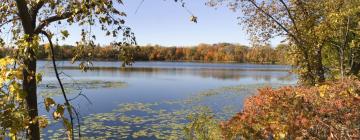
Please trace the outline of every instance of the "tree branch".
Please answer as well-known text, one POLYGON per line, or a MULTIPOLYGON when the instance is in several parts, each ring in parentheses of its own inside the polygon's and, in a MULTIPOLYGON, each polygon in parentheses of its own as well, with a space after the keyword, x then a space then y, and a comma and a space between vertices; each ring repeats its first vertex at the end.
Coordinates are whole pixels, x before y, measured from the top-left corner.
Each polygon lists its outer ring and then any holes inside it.
POLYGON ((285 0, 279 0, 283 5, 284 6, 286 11, 287 11, 287 15, 288 14, 290 19, 294 25, 295 31, 298 32, 298 30, 297 25, 293 16, 292 15, 290 10, 284 1, 285 0))
POLYGON ((71 126, 71 139, 73 140, 74 138, 74 134, 73 127, 74 129, 73 119, 72 108, 70 103, 65 92, 65 90, 62 83, 61 79, 60 79, 56 64, 54 48, 53 43, 52 43, 50 35, 46 32, 45 31, 41 31, 42 34, 46 36, 50 44, 52 60, 53 65, 56 77, 60 86, 63 96, 65 100, 65 104, 67 108, 69 116, 70 116, 71 126))
POLYGON ((349 30, 350 20, 350 16, 347 17, 346 29, 344 37, 343 44, 342 43, 343 47, 344 49, 345 47, 346 46, 348 42, 349 30))
POLYGON ((21 19, 18 17, 14 18, 13 18, 4 22, 1 23, 0 26, 1 27, 7 24, 16 20, 21 19))
MULTIPOLYGON (((299 47, 302 52, 304 56, 306 61, 309 61, 309 57, 308 53, 304 47, 304 42, 303 42, 293 34, 277 20, 263 9, 257 5, 256 0, 248 0, 251 4, 255 6, 258 10, 264 14, 269 18, 272 20, 282 29, 295 41, 297 47, 299 47)), ((307 62, 307 67, 308 71, 312 72, 312 66, 311 68, 310 62, 307 62)), ((311 74, 307 76, 311 77, 310 78, 310 79, 314 79, 314 78, 311 74)))
POLYGON ((92 104, 91 100, 85 95, 81 93, 83 92, 80 92, 78 95, 68 100, 70 101, 74 100, 81 96, 85 98, 89 103, 90 104, 92 104))
POLYGON ((39 11, 45 3, 43 0, 42 0, 38 3, 33 7, 32 6, 31 15, 32 19, 32 23, 35 27, 36 23, 36 18, 39 11))
POLYGON ((272 16, 261 8, 254 0, 247 0, 251 3, 259 10, 269 18, 272 20, 279 26, 288 34, 291 34, 287 28, 286 28, 278 21, 272 16))
POLYGON ((24 0, 16 0, 18 10, 18 14, 21 19, 22 25, 24 29, 25 34, 27 34, 32 35, 34 32, 34 25, 32 25, 32 19, 27 6, 27 2, 24 0))
POLYGON ((80 116, 79 118, 80 115, 78 111, 73 107, 72 107, 76 116, 78 125, 78 135, 80 140, 81 138, 81 129, 80 116))
POLYGON ((247 0, 253 5, 261 12, 266 15, 266 16, 272 20, 289 35, 299 44, 301 44, 301 43, 298 38, 294 35, 285 27, 277 20, 271 15, 265 11, 260 7, 259 6, 255 1, 256 0, 247 0))
POLYGON ((53 22, 61 20, 66 19, 73 15, 73 12, 66 12, 60 15, 56 15, 49 17, 46 19, 40 22, 39 24, 35 29, 35 33, 37 33, 37 34, 41 32, 42 32, 43 28, 53 22))

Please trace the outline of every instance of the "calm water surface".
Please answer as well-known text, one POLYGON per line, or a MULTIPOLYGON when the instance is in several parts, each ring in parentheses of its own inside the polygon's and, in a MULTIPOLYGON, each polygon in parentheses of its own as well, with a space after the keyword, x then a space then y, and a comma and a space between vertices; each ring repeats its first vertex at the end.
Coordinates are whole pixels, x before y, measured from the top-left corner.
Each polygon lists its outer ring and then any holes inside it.
MULTIPOLYGON (((90 119, 96 117, 101 120, 101 117, 112 117, 99 121, 101 126, 109 128, 83 128, 82 133, 90 138, 121 139, 161 139, 161 136, 167 136, 176 132, 171 132, 160 135, 157 131, 172 129, 168 128, 161 129, 156 127, 156 131, 147 129, 157 123, 161 122, 166 124, 167 119, 148 121, 144 118, 151 119, 152 117, 159 118, 159 114, 154 115, 139 109, 139 104, 155 110, 162 109, 169 112, 169 118, 172 118, 173 111, 177 109, 183 110, 187 113, 184 108, 193 108, 196 106, 207 106, 214 112, 224 112, 224 107, 232 106, 232 110, 227 112, 228 117, 241 110, 242 105, 245 98, 254 94, 257 87, 265 86, 274 86, 295 84, 297 79, 296 75, 290 72, 291 67, 282 65, 229 64, 198 63, 182 62, 137 62, 132 66, 124 69, 120 68, 121 62, 94 62, 92 70, 85 72, 80 71, 77 64, 71 64, 67 61, 61 61, 57 63, 66 87, 71 98, 75 97, 79 91, 88 97, 88 100, 81 96, 73 101, 73 105, 79 110, 83 123, 83 127, 87 127, 85 122, 95 122, 96 119, 90 119), (217 93, 213 97, 208 97, 193 101, 189 104, 184 103, 190 99, 196 99, 203 93, 217 93), (143 123, 139 123, 124 119, 126 115, 132 118, 139 117, 143 119, 143 123), (134 107, 138 112, 124 111, 124 106, 128 107, 136 104, 138 108, 134 107), (149 134, 138 135, 136 132, 145 129, 149 134), (218 94, 218 93, 228 93, 237 93, 230 97, 218 94), (114 86, 104 86, 104 83, 118 83, 114 86), (241 91, 235 87, 240 87, 245 90, 241 91), (123 128, 114 127, 116 126, 128 126, 123 128), (107 130, 107 134, 102 134, 104 130, 107 130), (75 87, 83 90, 73 90, 75 87), (128 124, 124 124, 127 120, 128 124), (93 87, 87 85, 93 85, 93 87)), ((57 85, 51 62, 45 61, 39 61, 38 66, 39 72, 44 73, 43 81, 39 88, 39 94, 42 96, 50 96, 58 102, 63 102, 62 97, 58 94, 51 94, 51 92, 59 92, 57 88, 50 88, 50 85, 57 85)), ((58 123, 52 123, 49 128, 44 130, 44 139, 63 137, 65 135, 58 129, 63 127, 58 123)), ((40 114, 49 115, 46 111, 42 110, 40 114)), ((43 98, 39 96, 39 102, 42 102, 43 98)), ((182 120, 173 120, 176 122, 185 122, 182 120)))

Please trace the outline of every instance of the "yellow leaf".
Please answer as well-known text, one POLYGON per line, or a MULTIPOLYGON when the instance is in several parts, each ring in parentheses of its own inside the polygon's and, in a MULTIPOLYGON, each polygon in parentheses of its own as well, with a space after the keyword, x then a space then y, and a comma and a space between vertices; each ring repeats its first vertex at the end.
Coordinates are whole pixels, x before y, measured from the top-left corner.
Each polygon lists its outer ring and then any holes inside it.
POLYGON ((56 110, 57 111, 53 112, 53 116, 55 120, 57 120, 61 118, 63 118, 64 112, 64 106, 62 105, 58 105, 56 110))
POLYGON ((13 82, 13 84, 12 82, 9 86, 9 89, 10 93, 15 94, 17 94, 20 90, 20 84, 18 83, 13 82))
POLYGON ((197 17, 193 15, 190 17, 190 21, 195 22, 193 23, 197 23, 197 17))
POLYGON ((45 117, 39 116, 38 115, 37 120, 38 122, 40 127, 43 128, 47 127, 48 123, 48 121, 45 117))
POLYGON ((328 85, 324 85, 320 86, 318 90, 319 92, 320 97, 324 97, 329 87, 328 85))
POLYGON ((23 79, 23 72, 21 70, 17 70, 15 73, 15 77, 18 79, 23 79))
POLYGON ((47 111, 48 111, 51 109, 49 108, 55 105, 55 101, 51 98, 45 98, 44 101, 45 106, 47 111))
POLYGON ((72 125, 69 121, 68 119, 64 118, 63 119, 63 124, 67 131, 68 138, 71 139, 71 136, 73 135, 71 135, 73 130, 72 129, 72 125))
POLYGON ((20 91, 17 93, 16 99, 20 101, 20 100, 24 100, 26 97, 27 96, 26 92, 20 91))
POLYGON ((15 129, 11 129, 9 135, 10 138, 11 136, 11 140, 17 140, 17 136, 16 135, 17 131, 15 129))

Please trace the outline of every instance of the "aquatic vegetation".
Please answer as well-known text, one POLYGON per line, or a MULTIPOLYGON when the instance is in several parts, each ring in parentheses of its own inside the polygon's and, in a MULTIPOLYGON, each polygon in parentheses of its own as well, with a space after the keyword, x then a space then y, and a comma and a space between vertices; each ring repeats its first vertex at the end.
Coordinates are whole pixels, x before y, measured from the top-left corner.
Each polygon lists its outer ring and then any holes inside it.
MULTIPOLYGON (((81 90, 88 89, 107 88, 122 88, 127 86, 127 83, 119 81, 111 81, 91 80, 78 80, 76 81, 63 81, 63 84, 65 88, 66 93, 69 94, 76 94, 80 92, 81 90)), ((57 96, 62 94, 58 84, 59 83, 46 81, 38 85, 40 90, 38 94, 43 97, 50 97, 57 96)))
MULTIPOLYGON (((81 128, 81 132, 84 139, 91 139, 95 137, 98 139, 123 138, 169 139, 181 139, 186 137, 186 127, 189 131, 189 123, 193 121, 199 114, 206 120, 211 119, 200 114, 209 113, 214 110, 211 118, 216 118, 219 120, 224 120, 229 118, 241 109, 238 101, 232 102, 228 102, 223 106, 218 106, 219 102, 235 98, 242 100, 247 96, 252 95, 256 88, 265 86, 261 84, 255 84, 257 85, 236 86, 232 86, 203 91, 187 98, 183 99, 169 101, 145 103, 139 103, 141 102, 119 104, 117 108, 113 109, 112 112, 93 114, 83 117, 83 125, 81 128), (213 102, 215 99, 220 99, 216 102, 213 102)), ((54 139, 63 138, 64 130, 59 129, 48 135, 49 138, 54 139)), ((208 126, 215 129, 216 121, 202 121, 210 124, 205 126, 208 126)), ((277 88, 278 84, 269 85, 277 88)))

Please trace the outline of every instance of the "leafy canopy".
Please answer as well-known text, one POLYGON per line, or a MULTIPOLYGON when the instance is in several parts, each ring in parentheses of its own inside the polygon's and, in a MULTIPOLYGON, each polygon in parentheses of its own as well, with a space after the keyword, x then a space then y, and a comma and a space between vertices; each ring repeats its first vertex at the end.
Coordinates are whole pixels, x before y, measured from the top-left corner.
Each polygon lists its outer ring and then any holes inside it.
MULTIPOLYGON (((64 28, 60 28, 59 35, 55 35, 52 27, 63 27, 75 24, 81 28, 80 40, 76 44, 76 54, 72 60, 84 60, 80 66, 85 71, 92 57, 92 53, 83 54, 84 50, 92 49, 96 35, 91 33, 91 28, 98 27, 109 36, 118 37, 123 37, 121 41, 113 43, 120 47, 136 44, 135 38, 129 27, 124 25, 126 14, 120 10, 123 3, 121 0, 14 0, 3 0, 0 4, 0 41, 0 47, 10 48, 14 48, 12 53, 7 54, 7 57, 0 59, 1 64, 0 83, 0 102, 1 116, 0 121, 1 133, 14 138, 21 133, 30 128, 37 127, 46 127, 47 123, 46 118, 39 116, 33 116, 37 113, 37 109, 30 102, 36 101, 36 84, 41 82, 41 74, 36 72, 36 65, 37 53, 41 40, 52 39, 54 36, 56 40, 68 38, 71 32, 64 28), (35 96, 35 98, 26 98, 30 96, 35 96), (41 34, 47 35, 43 37, 41 34), (4 38, 7 38, 6 43, 4 38)), ((74 112, 68 103, 56 103, 50 98, 45 98, 44 102, 46 110, 53 112, 53 118, 57 120, 61 118, 69 135, 73 132, 71 124, 73 120, 68 120, 64 114, 65 109, 71 114, 74 112)), ((36 138, 38 134, 35 134, 31 137, 36 138)), ((131 62, 125 62, 127 65, 131 62)), ((57 52, 52 52, 53 55, 57 52)))

